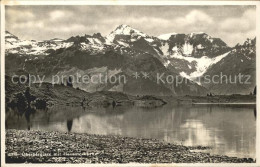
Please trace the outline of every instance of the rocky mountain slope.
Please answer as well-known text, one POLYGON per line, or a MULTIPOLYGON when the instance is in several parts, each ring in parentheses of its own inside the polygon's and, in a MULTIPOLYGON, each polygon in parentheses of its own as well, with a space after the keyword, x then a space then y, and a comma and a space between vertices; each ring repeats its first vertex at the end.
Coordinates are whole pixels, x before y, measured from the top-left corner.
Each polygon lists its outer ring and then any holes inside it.
MULTIPOLYGON (((197 81, 197 77, 201 77, 207 74, 213 74, 214 69, 218 67, 225 60, 231 61, 236 58, 234 48, 229 47, 225 42, 218 38, 213 38, 205 33, 175 34, 177 33, 166 34, 156 37, 148 35, 127 25, 120 25, 105 37, 98 33, 91 35, 75 36, 65 40, 55 38, 50 40, 43 41, 27 40, 22 40, 10 33, 6 32, 5 44, 6 52, 6 71, 8 75, 20 73, 26 73, 42 75, 46 75, 46 81, 50 83, 52 75, 74 75, 78 74, 92 76, 96 74, 101 74, 108 77, 102 80, 104 81, 111 76, 118 76, 122 75, 126 76, 127 83, 121 83, 117 82, 112 84, 108 82, 83 84, 75 82, 74 87, 78 87, 86 91, 91 92, 103 90, 118 91, 134 94, 175 95, 204 95, 208 92, 207 89, 213 89, 213 86, 207 85, 197 81), (186 78, 187 82, 178 84, 176 80, 170 83, 157 83, 158 74, 163 74, 163 81, 169 74, 173 77, 180 76, 181 80, 186 78), (193 79, 196 83, 191 82, 193 79)), ((255 59, 249 59, 250 67, 255 63, 255 59)), ((237 92, 227 90, 229 95, 237 92)), ((251 57, 255 57, 255 52, 251 52, 251 57)), ((214 92, 218 94, 218 88, 214 88, 214 92)), ((236 67, 230 71, 236 71, 236 67)), ((247 56, 247 52, 242 53, 247 56)), ((250 46, 244 46, 245 49, 250 46)), ((249 93, 244 90, 243 93, 249 93)), ((251 73, 254 69, 252 68, 251 73)))
POLYGON ((212 92, 216 94, 223 94, 223 95, 235 93, 236 94, 248 94, 252 93, 256 85, 256 38, 252 39, 249 39, 242 44, 237 44, 228 54, 228 55, 221 60, 216 64, 212 65, 205 73, 204 76, 219 76, 223 79, 219 79, 218 84, 203 82, 202 80, 202 84, 212 92), (240 74, 242 76, 239 78, 240 74))

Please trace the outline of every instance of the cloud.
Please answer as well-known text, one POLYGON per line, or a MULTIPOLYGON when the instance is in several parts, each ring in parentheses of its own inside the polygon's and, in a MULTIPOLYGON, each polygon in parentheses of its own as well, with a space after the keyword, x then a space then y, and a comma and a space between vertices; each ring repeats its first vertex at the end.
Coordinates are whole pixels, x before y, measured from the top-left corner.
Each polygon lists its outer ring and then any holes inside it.
POLYGON ((154 17, 149 17, 143 16, 145 17, 139 17, 138 19, 135 17, 122 18, 118 18, 114 19, 116 18, 107 19, 102 22, 107 23, 121 23, 122 25, 122 22, 126 22, 130 24, 143 23, 143 24, 147 23, 152 24, 166 24, 170 23, 170 21, 166 19, 154 17))
POLYGON ((10 10, 7 10, 7 15, 12 16, 15 18, 19 18, 17 19, 22 18, 31 19, 35 17, 35 16, 32 12, 28 11, 24 11, 12 9, 8 9, 10 10))
POLYGON ((22 10, 8 9, 6 13, 7 19, 11 22, 22 22, 27 20, 31 20, 35 19, 35 17, 34 13, 33 13, 30 11, 22 10))
POLYGON ((180 25, 181 26, 196 25, 194 24, 199 25, 209 25, 213 23, 213 18, 207 14, 201 11, 196 10, 192 10, 192 11, 187 14, 187 15, 183 17, 179 17, 175 20, 176 24, 180 25))
MULTIPOLYGON (((153 30, 159 30, 168 27, 172 24, 171 21, 163 18, 157 17, 151 17, 143 16, 138 18, 134 17, 130 17, 124 18, 120 17, 116 18, 111 18, 102 20, 102 25, 111 25, 108 27, 112 27, 109 29, 108 30, 105 26, 103 32, 105 32, 105 34, 109 34, 112 30, 118 26, 118 25, 125 24, 144 32, 145 33, 147 33, 150 35, 153 35, 148 33, 153 30)), ((96 29, 96 31, 101 31, 98 29, 96 29)), ((99 28, 98 26, 97 28, 99 28)))
POLYGON ((248 9, 243 13, 241 17, 238 17, 228 18, 219 23, 218 29, 220 36, 223 36, 227 43, 232 46, 237 44, 238 43, 242 43, 248 38, 254 38, 256 35, 256 10, 254 9, 248 9))
POLYGON ((61 25, 50 27, 45 27, 44 29, 47 31, 58 32, 62 32, 66 33, 67 32, 82 31, 86 29, 86 26, 85 26, 81 24, 71 24, 69 25, 61 25))
POLYGON ((69 18, 74 14, 72 12, 65 10, 54 10, 55 11, 51 11, 49 14, 50 20, 54 21, 59 20, 66 18, 70 17, 69 18))
POLYGON ((220 27, 223 31, 232 32, 236 31, 237 32, 245 32, 250 31, 254 29, 255 29, 256 25, 256 11, 251 9, 246 11, 245 11, 242 17, 236 18, 229 18, 223 21, 220 25, 220 27))
POLYGON ((50 39, 54 37, 68 38, 72 35, 78 35, 91 34, 99 32, 103 35, 107 35, 116 28, 119 24, 126 24, 141 31, 150 35, 157 36, 162 34, 175 32, 178 33, 204 32, 214 37, 223 39, 228 45, 232 46, 239 42, 242 43, 247 37, 251 38, 255 36, 255 29, 256 15, 254 6, 100 6, 54 6, 11 6, 6 8, 6 29, 22 38, 31 39, 50 39))
POLYGON ((13 23, 13 28, 20 29, 29 29, 33 28, 31 29, 36 28, 44 28, 44 22, 42 21, 26 21, 28 22, 13 23))

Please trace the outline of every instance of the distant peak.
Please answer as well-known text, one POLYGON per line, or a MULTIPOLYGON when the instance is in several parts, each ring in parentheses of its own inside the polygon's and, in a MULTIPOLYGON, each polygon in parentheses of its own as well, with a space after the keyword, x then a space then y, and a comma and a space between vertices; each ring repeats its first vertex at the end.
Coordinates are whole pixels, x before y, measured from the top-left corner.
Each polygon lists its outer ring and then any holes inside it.
POLYGON ((122 25, 117 26, 117 28, 124 28, 129 27, 131 26, 124 24, 120 24, 122 25))
POLYGON ((204 32, 192 32, 188 34, 190 35, 188 36, 192 36, 191 37, 193 36, 200 35, 205 35, 210 36, 204 32))
POLYGON ((55 38, 51 39, 51 41, 63 41, 63 39, 58 38, 55 38))
POLYGON ((254 38, 247 38, 242 44, 238 43, 237 45, 243 46, 242 45, 246 46, 255 45, 256 43, 256 37, 254 38))
POLYGON ((101 33, 95 33, 94 32, 93 37, 97 38, 102 37, 101 33))
POLYGON ((14 35, 8 31, 5 31, 5 38, 12 38, 18 40, 18 37, 14 35))
POLYGON ((8 36, 16 36, 14 35, 8 31, 5 31, 5 35, 8 36))
POLYGON ((132 36, 133 34, 137 36, 146 37, 147 37, 149 36, 144 33, 136 29, 131 27, 131 26, 124 24, 120 24, 122 25, 117 26, 115 30, 110 33, 107 37, 107 38, 109 41, 113 41, 116 35, 128 35, 132 36))
POLYGON ((135 33, 144 37, 144 36, 148 36, 147 35, 140 31, 130 26, 125 24, 122 24, 118 26, 117 27, 114 31, 110 32, 116 34, 130 35, 134 33, 135 33))

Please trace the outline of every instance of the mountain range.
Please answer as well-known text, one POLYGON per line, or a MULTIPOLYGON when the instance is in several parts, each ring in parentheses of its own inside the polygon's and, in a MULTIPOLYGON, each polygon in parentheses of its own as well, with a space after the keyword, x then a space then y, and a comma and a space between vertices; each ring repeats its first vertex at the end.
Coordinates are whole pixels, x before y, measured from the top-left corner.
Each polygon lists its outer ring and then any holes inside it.
POLYGON ((127 25, 120 25, 107 36, 96 33, 92 35, 74 36, 67 39, 54 38, 49 40, 40 41, 30 40, 23 40, 7 31, 5 35, 6 73, 8 75, 23 73, 46 76, 46 82, 50 82, 53 75, 76 75, 76 73, 83 75, 107 74, 107 76, 120 75, 125 75, 127 79, 127 83, 90 83, 86 84, 80 83, 75 83, 73 87, 77 87, 86 91, 91 92, 104 90, 113 91, 118 91, 136 95, 141 95, 145 94, 154 95, 205 95, 210 92, 216 94, 226 95, 233 94, 247 94, 251 93, 256 85, 256 38, 252 39, 248 39, 242 44, 238 44, 234 47, 228 46, 224 41, 219 38, 215 38, 203 32, 185 34, 175 33, 165 34, 155 37, 144 33, 127 25), (230 83, 224 83, 219 84, 209 83, 205 83, 203 77, 218 75, 221 74, 236 77, 240 74, 251 76, 249 80, 250 84, 230 83), (158 84, 157 79, 158 74, 164 74, 162 78, 165 79, 169 75, 187 80, 187 82, 176 84, 176 80, 170 83, 162 83, 158 84), (149 77, 143 77, 142 73, 148 73, 149 77), (134 76, 135 73, 140 73, 139 77, 134 76))

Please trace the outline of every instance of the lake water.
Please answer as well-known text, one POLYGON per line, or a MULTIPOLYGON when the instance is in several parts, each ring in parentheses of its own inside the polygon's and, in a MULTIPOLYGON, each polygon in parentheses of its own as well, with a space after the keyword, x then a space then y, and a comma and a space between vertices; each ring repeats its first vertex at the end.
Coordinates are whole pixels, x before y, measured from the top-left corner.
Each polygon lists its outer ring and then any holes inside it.
POLYGON ((143 138, 153 138, 168 142, 186 145, 187 146, 210 146, 213 148, 205 151, 214 154, 222 154, 230 156, 255 158, 256 132, 256 114, 254 105, 180 105, 176 106, 166 105, 162 107, 149 109, 133 107, 124 107, 88 109, 80 107, 56 107, 46 110, 39 110, 31 112, 18 113, 16 110, 9 110, 6 114, 6 129, 25 129, 46 130, 66 132, 69 131, 71 132, 110 135, 116 135, 143 138))

